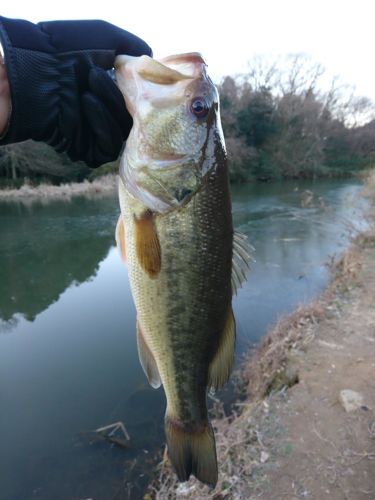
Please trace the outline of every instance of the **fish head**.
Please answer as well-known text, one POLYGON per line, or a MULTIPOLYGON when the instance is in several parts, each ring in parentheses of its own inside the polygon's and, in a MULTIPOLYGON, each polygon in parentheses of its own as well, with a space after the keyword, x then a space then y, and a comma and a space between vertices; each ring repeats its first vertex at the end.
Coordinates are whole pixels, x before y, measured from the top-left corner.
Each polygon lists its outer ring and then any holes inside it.
POLYGON ((201 55, 197 53, 174 55, 157 61, 147 56, 136 57, 126 56, 117 56, 115 63, 117 83, 125 98, 126 106, 133 118, 133 127, 128 138, 121 162, 120 175, 125 186, 130 193, 152 211, 162 213, 185 205, 202 186, 208 174, 214 170, 225 155, 225 148, 219 112, 219 98, 217 90, 206 71, 206 64, 201 55))

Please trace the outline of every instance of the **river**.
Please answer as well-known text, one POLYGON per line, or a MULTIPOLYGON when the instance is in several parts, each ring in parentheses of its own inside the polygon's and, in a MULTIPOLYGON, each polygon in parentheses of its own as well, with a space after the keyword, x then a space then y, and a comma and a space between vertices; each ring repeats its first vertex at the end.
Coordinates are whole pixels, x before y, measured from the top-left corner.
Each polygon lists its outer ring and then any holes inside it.
MULTIPOLYGON (((138 361, 135 333, 135 313, 128 284, 127 272, 114 245, 114 233, 119 211, 116 197, 93 200, 78 198, 68 202, 0 203, 0 500, 112 499, 117 498, 137 498, 148 480, 155 451, 161 448, 163 441, 164 394, 161 389, 155 391, 149 387, 138 361), (87 432, 119 420, 124 422, 131 437, 129 449, 125 450, 94 439, 87 432)), ((326 284, 329 274, 327 260, 345 248, 353 231, 364 227, 365 204, 359 195, 361 187, 357 181, 292 182, 246 185, 233 188, 233 215, 236 228, 247 234, 255 249, 254 262, 247 282, 234 299, 234 309, 237 322, 237 359, 251 345, 282 315, 317 295, 326 284)))

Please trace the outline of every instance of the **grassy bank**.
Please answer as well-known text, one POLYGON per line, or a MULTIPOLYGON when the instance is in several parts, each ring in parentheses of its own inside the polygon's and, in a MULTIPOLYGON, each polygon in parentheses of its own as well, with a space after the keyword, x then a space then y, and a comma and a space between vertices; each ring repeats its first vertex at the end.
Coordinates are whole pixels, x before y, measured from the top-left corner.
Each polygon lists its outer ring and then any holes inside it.
MULTIPOLYGON (((329 401, 329 406, 322 402, 324 390, 331 391, 334 399, 338 391, 337 387, 330 387, 331 377, 327 376, 323 358, 328 357, 328 372, 335 369, 335 359, 331 349, 351 362, 349 342, 337 345, 342 339, 341 332, 347 329, 349 339, 352 330, 361 336, 360 316, 365 325, 367 310, 360 311, 361 293, 375 295, 375 283, 368 284, 369 274, 363 270, 374 257, 375 225, 372 221, 372 229, 356 237, 347 251, 331 264, 331 280, 322 295, 309 304, 299 307, 291 314, 281 319, 265 336, 257 348, 250 352, 236 375, 240 394, 238 403, 230 415, 226 415, 218 401, 214 404, 212 423, 216 434, 219 469, 219 481, 215 490, 209 490, 193 478, 187 483, 179 484, 168 464, 161 465, 157 480, 151 485, 145 498, 168 499, 179 498, 183 499, 292 498, 306 498, 301 493, 308 491, 305 487, 296 495, 298 480, 309 484, 310 490, 318 495, 310 498, 350 498, 343 494, 356 486, 355 480, 368 472, 365 468, 375 455, 364 449, 353 451, 353 444, 345 452, 344 445, 349 441, 346 435, 342 448, 336 438, 331 440, 315 429, 315 425, 322 426, 327 422, 346 418, 345 413, 335 399, 329 401), (283 493, 275 480, 275 470, 282 470, 285 478, 289 475, 289 462, 293 449, 298 447, 292 440, 285 439, 287 422, 290 415, 289 398, 296 388, 305 393, 308 400, 315 391, 319 404, 306 410, 309 416, 315 419, 313 424, 309 423, 300 399, 295 406, 294 424, 298 431, 296 441, 310 440, 304 433, 313 430, 313 437, 321 445, 323 457, 330 455, 324 446, 329 446, 335 450, 336 460, 323 466, 323 458, 310 457, 304 477, 291 479, 285 488, 288 493, 283 493), (328 488, 337 489, 337 496, 318 493, 327 470, 334 476, 328 478, 328 488), (304 385, 310 378, 320 381, 314 389, 305 390, 304 385), (363 470, 350 480, 350 469, 358 463, 363 470), (354 308, 356 316, 349 329, 346 315, 352 313, 354 308), (334 330, 339 333, 336 340, 332 341, 331 334, 334 330), (347 483, 338 481, 340 473, 347 483), (310 364, 309 374, 303 369, 310 364)), ((367 179, 365 193, 375 206, 375 170, 367 179)), ((362 353, 353 363, 361 363, 370 347, 363 345, 362 353)), ((298 461, 290 465, 290 478, 298 469, 298 461)), ((343 419, 342 427, 357 424, 343 419)), ((366 485, 363 489, 365 495, 373 490, 366 485)), ((364 381, 371 378, 365 371, 364 381)), ((359 441, 360 432, 353 433, 359 441)), ((334 430, 325 428, 327 435, 334 430)), ((361 432, 366 435, 367 424, 361 432)), ((345 364, 343 374, 349 371, 345 364)))
POLYGON ((28 202, 36 200, 49 201, 62 199, 67 201, 73 197, 80 196, 92 197, 101 196, 116 196, 117 186, 117 175, 113 174, 109 174, 104 176, 96 178, 91 182, 87 180, 80 182, 67 183, 58 185, 46 184, 40 184, 36 186, 25 184, 18 189, 0 189, 0 201, 15 201, 28 202))

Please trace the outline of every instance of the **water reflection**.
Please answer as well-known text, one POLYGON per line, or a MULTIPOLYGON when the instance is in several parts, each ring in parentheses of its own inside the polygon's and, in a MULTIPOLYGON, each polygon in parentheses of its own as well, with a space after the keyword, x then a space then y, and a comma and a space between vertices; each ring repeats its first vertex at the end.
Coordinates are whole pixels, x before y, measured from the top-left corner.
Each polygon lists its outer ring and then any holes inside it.
POLYGON ((31 321, 42 311, 58 299, 62 292, 71 285, 83 283, 95 275, 99 264, 108 253, 109 249, 114 242, 114 230, 118 215, 117 200, 101 200, 99 204, 92 200, 76 199, 69 203, 57 202, 46 205, 36 203, 27 206, 21 203, 4 203, 0 204, 1 223, 0 254, 1 258, 0 277, 0 318, 6 323, 1 326, 4 331, 10 331, 17 323, 16 313, 31 321))

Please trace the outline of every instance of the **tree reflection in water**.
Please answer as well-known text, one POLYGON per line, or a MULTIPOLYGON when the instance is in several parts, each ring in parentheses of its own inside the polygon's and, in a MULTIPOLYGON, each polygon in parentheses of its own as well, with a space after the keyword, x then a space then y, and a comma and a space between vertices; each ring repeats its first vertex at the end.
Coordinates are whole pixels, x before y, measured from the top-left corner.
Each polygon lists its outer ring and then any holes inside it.
POLYGON ((119 209, 116 197, 99 201, 78 198, 68 202, 56 201, 46 205, 39 202, 27 205, 20 202, 2 203, 0 209, 0 333, 8 333, 18 322, 17 315, 21 315, 31 321, 51 304, 56 301, 64 290, 73 284, 80 284, 95 276, 98 266, 114 243, 114 232, 119 209))

